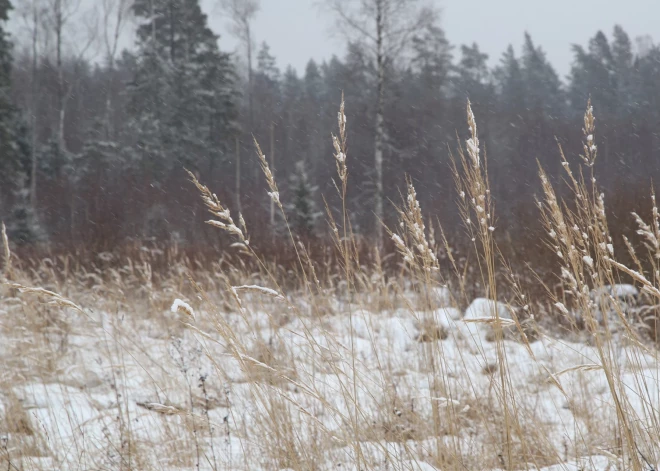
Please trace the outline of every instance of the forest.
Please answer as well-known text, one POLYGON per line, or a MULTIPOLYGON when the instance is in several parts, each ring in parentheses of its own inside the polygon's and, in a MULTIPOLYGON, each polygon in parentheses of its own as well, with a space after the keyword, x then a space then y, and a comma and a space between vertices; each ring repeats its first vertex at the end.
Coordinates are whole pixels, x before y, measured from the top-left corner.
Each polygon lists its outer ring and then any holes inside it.
MULTIPOLYGON (((223 49, 223 38, 210 29, 198 0, 107 0, 99 1, 95 28, 85 28, 73 20, 80 3, 72 0, 14 0, 12 20, 21 24, 20 42, 3 27, 0 42, 0 147, 0 214, 7 226, 10 240, 19 246, 108 249, 146 240, 192 248, 220 247, 229 242, 204 225, 205 216, 185 169, 190 170, 246 219, 254 243, 276 247, 284 232, 281 214, 273 209, 255 150, 254 139, 261 145, 278 182, 282 200, 295 236, 310 242, 326 234, 325 209, 338 206, 331 132, 336 132, 336 112, 344 94, 349 125, 348 147, 351 187, 346 197, 354 234, 383 243, 382 225, 394 222, 407 174, 415 184, 425 216, 443 223, 449 239, 461 239, 453 206, 455 192, 450 160, 465 128, 465 110, 468 97, 478 119, 496 206, 497 238, 522 256, 535 254, 539 243, 530 234, 539 227, 535 197, 541 188, 537 174, 540 165, 554 181, 560 178, 559 146, 581 146, 583 113, 589 98, 597 115, 599 183, 608 200, 608 210, 617 220, 614 235, 627 231, 634 222, 627 208, 648 205, 647 189, 660 173, 660 46, 647 38, 632 40, 621 27, 595 32, 587 44, 574 44, 570 76, 560 77, 538 43, 525 31, 521 49, 505 49, 493 68, 478 44, 452 45, 443 34, 441 15, 416 1, 384 2, 405 5, 407 14, 388 21, 387 12, 353 11, 356 22, 344 22, 345 54, 320 63, 311 58, 304 71, 280 68, 266 41, 256 44, 250 27, 260 4, 253 0, 224 1, 221 9, 242 47, 231 53, 223 49), (119 38, 128 31, 135 33, 135 45, 121 51, 119 38), (88 57, 90 48, 102 51, 99 60, 88 57)), ((327 10, 341 24, 349 8, 337 0, 327 10)), ((11 0, 0 1, 0 17, 7 22, 11 0)))
MULTIPOLYGON (((573 44, 571 69, 557 69, 533 35, 520 30, 520 42, 492 59, 479 44, 452 44, 444 30, 440 0, 312 0, 342 42, 342 53, 323 61, 311 56, 303 71, 281 65, 255 21, 264 5, 294 4, 294 0, 214 0, 156 0, 0 0, 0 470, 230 471, 468 471, 655 471, 660 467, 660 215, 653 186, 660 177, 660 42, 628 35, 622 26, 605 25, 582 44, 573 44), (220 16, 228 31, 219 36, 211 15, 220 16)), ((482 2, 476 2, 472 20, 486 18, 482 2)), ((569 30, 569 20, 555 25, 557 37, 569 30)), ((631 0, 625 7, 633 12, 643 2, 631 0)))

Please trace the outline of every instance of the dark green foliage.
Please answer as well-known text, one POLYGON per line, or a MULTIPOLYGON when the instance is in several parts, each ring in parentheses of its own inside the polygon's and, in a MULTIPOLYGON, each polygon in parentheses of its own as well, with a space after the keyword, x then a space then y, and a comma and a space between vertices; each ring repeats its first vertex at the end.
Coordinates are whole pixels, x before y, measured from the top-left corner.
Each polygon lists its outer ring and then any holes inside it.
POLYGON ((26 170, 29 151, 26 136, 26 131, 19 114, 11 99, 12 49, 8 34, 5 30, 5 23, 12 6, 8 0, 0 0, 0 186, 6 198, 7 189, 15 189, 17 185, 16 180, 19 174, 26 170))
MULTIPOLYGON (((336 175, 329 132, 336 131, 339 101, 343 91, 347 103, 349 188, 347 202, 353 231, 369 237, 373 229, 374 193, 374 147, 377 71, 373 56, 362 42, 348 43, 344 55, 321 62, 310 61, 303 72, 279 63, 265 42, 255 49, 252 86, 233 67, 243 59, 224 54, 197 0, 136 0, 137 42, 132 52, 124 52, 112 68, 64 57, 64 76, 73 91, 67 105, 65 128, 66 152, 57 147, 57 75, 53 57, 39 56, 36 99, 32 94, 31 55, 20 56, 10 82, 11 50, 7 35, 0 35, 0 199, 1 217, 8 222, 13 210, 17 221, 31 221, 29 192, 31 133, 21 122, 16 106, 35 111, 39 185, 37 210, 56 239, 74 242, 101 241, 108 246, 131 237, 151 236, 170 240, 176 232, 182 241, 209 245, 217 240, 215 232, 206 230, 199 200, 185 180, 182 166, 192 170, 234 209, 238 207, 235 189, 240 187, 240 207, 256 244, 268 244, 284 233, 279 216, 271 228, 266 184, 254 154, 253 135, 260 143, 282 188, 282 201, 296 233, 303 237, 320 236, 323 228, 316 218, 322 195, 332 211, 340 205, 333 182, 336 175), (237 106, 241 90, 252 100, 252 110, 237 106)), ((466 138, 465 107, 468 96, 473 104, 497 208, 497 236, 515 242, 510 246, 538 248, 538 241, 516 243, 539 222, 532 196, 538 192, 538 162, 556 183, 561 172, 556 139, 568 150, 580 148, 582 117, 590 96, 596 113, 599 177, 618 217, 616 230, 627 228, 630 219, 623 200, 660 177, 660 48, 649 39, 632 41, 620 26, 609 35, 598 33, 583 46, 575 46, 570 77, 560 78, 541 47, 526 33, 519 48, 508 48, 493 68, 477 44, 453 48, 438 25, 429 24, 412 34, 408 49, 397 60, 385 62, 383 174, 384 198, 396 202, 406 173, 414 180, 425 215, 437 216, 446 227, 457 227, 454 186, 449 169, 448 151, 466 138)), ((385 204, 385 221, 393 221, 392 205, 385 204)), ((8 2, 0 0, 0 18, 6 17, 8 2)), ((31 225, 26 222, 14 226, 19 234, 31 225)))
POLYGON ((548 117, 555 119, 561 118, 564 107, 564 98, 559 78, 552 65, 548 63, 545 54, 541 48, 535 46, 529 34, 525 32, 525 39, 522 56, 522 66, 524 82, 523 87, 521 92, 525 94, 528 107, 539 110, 548 117))
POLYGON ((11 243, 20 246, 42 242, 46 241, 46 235, 42 225, 39 222, 38 218, 30 204, 28 190, 24 188, 15 193, 12 208, 7 223, 7 234, 11 243))
POLYGON ((135 137, 135 155, 141 162, 144 171, 151 175, 156 184, 160 184, 173 171, 180 171, 182 167, 211 169, 220 161, 233 137, 236 114, 235 74, 227 54, 220 52, 217 43, 218 37, 208 28, 206 15, 202 13, 198 0, 136 0, 133 12, 144 20, 138 28, 138 50, 133 79, 129 89, 129 112, 132 131, 135 137))
POLYGON ((43 234, 42 230, 37 222, 37 218, 31 205, 28 191, 30 170, 30 148, 28 136, 28 130, 19 111, 11 100, 12 46, 8 34, 5 30, 5 24, 12 6, 9 0, 0 0, 0 213, 4 215, 1 219, 6 219, 8 230, 8 235, 13 243, 21 244, 35 242, 43 240, 43 234))
POLYGON ((315 229, 317 221, 321 214, 318 210, 315 197, 318 188, 310 183, 308 175, 303 161, 296 163, 295 172, 290 178, 291 199, 291 203, 286 206, 289 214, 289 220, 294 233, 305 239, 311 239, 315 234, 315 229))

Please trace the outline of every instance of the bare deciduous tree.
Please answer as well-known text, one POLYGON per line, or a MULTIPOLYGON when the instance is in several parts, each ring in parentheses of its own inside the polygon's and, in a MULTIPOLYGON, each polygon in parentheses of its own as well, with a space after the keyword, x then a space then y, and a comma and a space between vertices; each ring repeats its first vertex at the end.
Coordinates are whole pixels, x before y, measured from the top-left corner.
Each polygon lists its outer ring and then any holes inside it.
MULTIPOLYGON (((251 133, 254 128, 253 97, 253 77, 252 56, 253 40, 251 23, 256 15, 260 7, 260 0, 220 0, 220 4, 225 13, 230 17, 231 21, 230 28, 232 32, 245 46, 248 77, 247 93, 248 101, 248 122, 251 133)), ((240 182, 241 174, 240 167, 241 163, 240 158, 240 145, 237 137, 236 152, 236 179, 235 184, 237 209, 241 211, 240 188, 240 182)))
POLYGON ((130 16, 133 3, 133 0, 101 0, 100 5, 102 21, 104 53, 109 71, 108 78, 108 85, 106 93, 105 120, 105 126, 106 138, 110 138, 112 134, 112 130, 111 119, 113 106, 112 101, 112 93, 114 78, 113 72, 122 32, 130 16))
POLYGON ((253 79, 252 56, 252 51, 254 39, 252 35, 252 30, 251 23, 258 12, 260 8, 260 0, 220 0, 220 4, 225 12, 231 19, 231 31, 239 40, 243 42, 246 48, 246 56, 248 75, 248 85, 249 115, 251 126, 253 121, 253 112, 252 93, 253 79))
POLYGON ((375 228, 378 248, 382 247, 383 239, 382 221, 384 216, 383 209, 383 157, 385 141, 384 108, 384 95, 387 78, 388 64, 400 57, 415 33, 435 22, 437 17, 437 10, 425 0, 328 0, 326 5, 336 16, 338 29, 350 39, 364 44, 374 57, 377 68, 374 155, 375 185, 375 205, 374 210, 376 218, 375 228))
POLYGON ((57 137, 56 141, 59 149, 66 150, 64 127, 67 103, 71 97, 77 83, 77 80, 65 80, 63 61, 66 53, 77 63, 81 62, 97 39, 96 14, 94 10, 84 17, 80 17, 81 0, 44 0, 44 16, 47 29, 43 32, 49 37, 54 36, 54 50, 57 78, 57 110, 58 114, 57 137))
POLYGON ((21 6, 18 12, 24 22, 24 27, 28 34, 30 45, 30 91, 29 108, 31 119, 31 159, 30 182, 30 204, 33 211, 36 211, 37 203, 37 169, 38 165, 37 138, 37 124, 38 117, 37 106, 39 99, 38 55, 40 54, 40 39, 44 14, 44 6, 42 0, 26 0, 21 6))

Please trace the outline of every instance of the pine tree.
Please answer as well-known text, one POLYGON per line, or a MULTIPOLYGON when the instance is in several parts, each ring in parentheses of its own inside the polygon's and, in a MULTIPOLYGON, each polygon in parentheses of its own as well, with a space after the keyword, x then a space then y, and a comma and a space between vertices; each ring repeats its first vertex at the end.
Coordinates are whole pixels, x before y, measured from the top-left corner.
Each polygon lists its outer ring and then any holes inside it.
POLYGON ((0 184, 6 195, 8 189, 15 188, 17 175, 22 171, 25 165, 24 158, 26 157, 17 140, 18 115, 15 107, 10 100, 10 95, 12 64, 12 48, 8 34, 5 30, 5 24, 8 19, 9 10, 13 9, 9 0, 0 0, 0 184))
POLYGON ((299 129, 304 126, 303 107, 304 94, 301 93, 302 83, 295 71, 290 65, 285 72, 282 83, 281 127, 284 143, 280 167, 288 167, 288 162, 295 162, 302 157, 302 152, 299 138, 299 129))
POLYGON ((7 226, 7 232, 9 240, 13 243, 20 246, 46 241, 46 234, 37 217, 30 203, 29 190, 26 173, 20 173, 14 194, 13 203, 7 226))
POLYGON ((323 117, 324 111, 322 94, 324 85, 320 70, 315 61, 310 60, 306 66, 305 75, 303 79, 303 119, 301 131, 303 138, 303 147, 304 151, 308 156, 310 171, 317 176, 318 173, 318 166, 322 164, 322 159, 323 143, 325 135, 323 117))
POLYGON ((255 125, 255 129, 251 130, 261 142, 267 142, 270 130, 271 123, 276 122, 276 117, 279 113, 279 104, 281 100, 280 71, 277 67, 275 58, 271 55, 269 46, 263 42, 257 56, 257 67, 255 73, 254 81, 255 115, 260 119, 256 120, 262 125, 255 125))
POLYGON ((526 93, 525 80, 520 62, 516 57, 513 47, 509 45, 506 51, 502 56, 499 66, 495 69, 493 74, 500 100, 500 109, 505 107, 514 111, 514 113, 519 113, 526 108, 526 93))
POLYGON ((487 127, 495 93, 491 82, 492 78, 487 63, 488 57, 487 53, 482 53, 477 44, 473 42, 472 46, 461 45, 461 58, 451 79, 454 99, 457 106, 456 115, 459 116, 458 111, 463 112, 467 99, 471 101, 474 112, 483 117, 481 121, 486 125, 482 127, 482 138, 487 137, 484 133, 487 127))
POLYGON ((646 173, 651 169, 657 172, 660 167, 660 134, 658 130, 660 126, 660 79, 660 45, 652 45, 642 56, 637 59, 638 83, 636 88, 635 101, 640 105, 637 112, 640 116, 638 133, 643 146, 646 162, 643 168, 646 173))
POLYGON ((500 157, 498 165, 508 173, 518 175, 516 179, 494 179, 493 183, 498 194, 509 197, 521 191, 521 187, 528 184, 530 162, 529 155, 523 155, 523 148, 527 130, 529 110, 525 79, 525 72, 511 44, 500 58, 500 63, 493 71, 494 84, 498 94, 496 119, 493 125, 495 130, 493 139, 494 153, 500 157))
POLYGON ((461 45, 461 59, 456 69, 457 77, 454 81, 455 90, 457 95, 469 98, 476 103, 476 96, 484 96, 490 79, 490 75, 487 64, 488 55, 481 52, 477 44, 473 43, 471 46, 461 45))
POLYGON ((556 72, 552 66, 547 60, 544 51, 539 47, 535 46, 529 34, 525 32, 525 40, 523 48, 522 61, 522 66, 524 81, 524 92, 528 101, 527 105, 541 111, 546 115, 555 119, 561 118, 563 97, 560 80, 556 72))
POLYGON ((573 113, 577 117, 581 116, 586 102, 591 97, 593 105, 598 107, 601 119, 614 115, 617 108, 616 95, 617 86, 612 53, 607 37, 600 31, 589 41, 589 46, 587 52, 580 46, 574 44, 573 49, 575 57, 571 73, 570 100, 573 113))
POLYGON ((296 163, 295 173, 291 177, 290 186, 292 193, 292 201, 286 208, 289 214, 289 218, 293 231, 303 239, 309 239, 314 237, 316 223, 321 214, 318 209, 314 198, 318 188, 310 183, 304 161, 300 161, 296 163))
POLYGON ((613 34, 614 38, 611 49, 613 68, 616 77, 616 90, 617 100, 620 105, 618 108, 618 112, 621 117, 625 119, 630 119, 633 117, 635 105, 634 96, 635 79, 634 58, 631 41, 628 35, 621 26, 615 25, 613 34))
POLYGON ((413 58, 412 63, 418 71, 420 77, 423 83, 429 90, 433 90, 437 94, 444 85, 445 87, 451 64, 451 47, 447 39, 443 30, 437 26, 432 24, 414 36, 412 40, 413 58))
POLYGON ((461 45, 461 59, 456 66, 451 78, 453 101, 452 111, 453 119, 451 129, 460 129, 464 121, 463 117, 467 100, 469 99, 475 114, 480 117, 480 138, 487 143, 490 135, 490 125, 494 102, 495 93, 491 74, 487 64, 488 55, 480 50, 477 44, 473 42, 472 46, 461 45))
POLYGON ((129 109, 132 120, 131 126, 134 130, 136 155, 158 185, 169 172, 184 166, 195 169, 208 168, 211 172, 234 136, 233 128, 236 112, 235 73, 228 54, 219 51, 217 43, 218 37, 208 28, 206 15, 202 13, 198 0, 135 0, 134 13, 143 20, 137 30, 138 48, 135 75, 129 90, 129 109))
MULTIPOLYGON (((400 150, 397 155, 406 159, 398 159, 401 170, 394 173, 408 172, 420 188, 434 188, 434 191, 420 191, 421 204, 425 207, 431 199, 440 200, 447 194, 449 189, 448 172, 428 172, 429 168, 435 168, 438 156, 427 150, 443 148, 454 136, 455 127, 451 124, 452 115, 447 105, 452 65, 452 49, 442 29, 432 24, 413 35, 411 43, 411 66, 397 75, 396 82, 391 87, 398 99, 397 105, 387 109, 388 119, 400 150)), ((401 182, 393 179, 391 169, 384 177, 391 187, 398 187, 401 182)))
POLYGON ((16 243, 24 243, 35 242, 43 239, 41 230, 29 199, 30 150, 27 127, 15 106, 10 100, 11 75, 12 71, 12 47, 8 34, 5 30, 5 24, 12 6, 9 0, 0 0, 0 212, 10 215, 7 224, 9 238, 16 243))

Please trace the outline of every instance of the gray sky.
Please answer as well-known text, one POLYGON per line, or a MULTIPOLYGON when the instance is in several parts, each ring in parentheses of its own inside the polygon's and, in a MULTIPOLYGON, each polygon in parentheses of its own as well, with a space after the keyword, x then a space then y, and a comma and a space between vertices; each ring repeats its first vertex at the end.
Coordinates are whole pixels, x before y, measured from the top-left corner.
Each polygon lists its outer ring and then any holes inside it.
MULTIPOLYGON (((657 42, 660 37, 658 22, 660 15, 660 0, 434 0, 442 11, 441 24, 452 44, 457 45, 475 42, 490 56, 491 64, 497 63, 502 53, 510 43, 519 51, 525 29, 529 31, 536 44, 541 45, 562 77, 569 72, 572 58, 570 47, 572 43, 585 44, 601 28, 609 37, 615 24, 621 24, 633 40, 640 35, 651 35, 657 42)), ((343 40, 331 36, 332 18, 320 12, 315 0, 262 0, 262 8, 255 22, 256 41, 267 40, 282 69, 289 63, 302 73, 309 58, 327 59, 334 53, 342 55, 344 51, 343 40)), ((203 5, 208 14, 212 27, 223 35, 221 42, 227 48, 234 48, 234 42, 225 31, 226 21, 222 19, 220 10, 212 8, 216 0, 203 0, 203 5)))
MULTIPOLYGON (((509 43, 519 52, 525 30, 529 31, 537 45, 541 45, 562 78, 569 72, 572 58, 570 44, 576 43, 585 45, 598 29, 602 29, 610 36, 614 24, 621 24, 633 40, 641 35, 651 35, 656 42, 660 39, 660 29, 657 22, 660 17, 660 0, 434 0, 442 11, 441 24, 453 46, 477 42, 483 51, 489 54, 491 66, 496 64, 509 43)), ((266 40, 282 71, 289 63, 302 74, 310 57, 320 61, 330 58, 333 53, 343 56, 345 49, 343 38, 332 35, 333 17, 319 9, 317 0, 261 0, 261 9, 254 23, 255 40, 259 43, 266 40)), ((202 7, 208 15, 211 28, 221 34, 221 49, 230 50, 236 49, 236 41, 227 30, 228 19, 223 16, 216 0, 201 0, 202 7)), ((98 0, 82 0, 82 5, 93 6, 98 0)), ((23 0, 13 0, 17 6, 23 0)))

